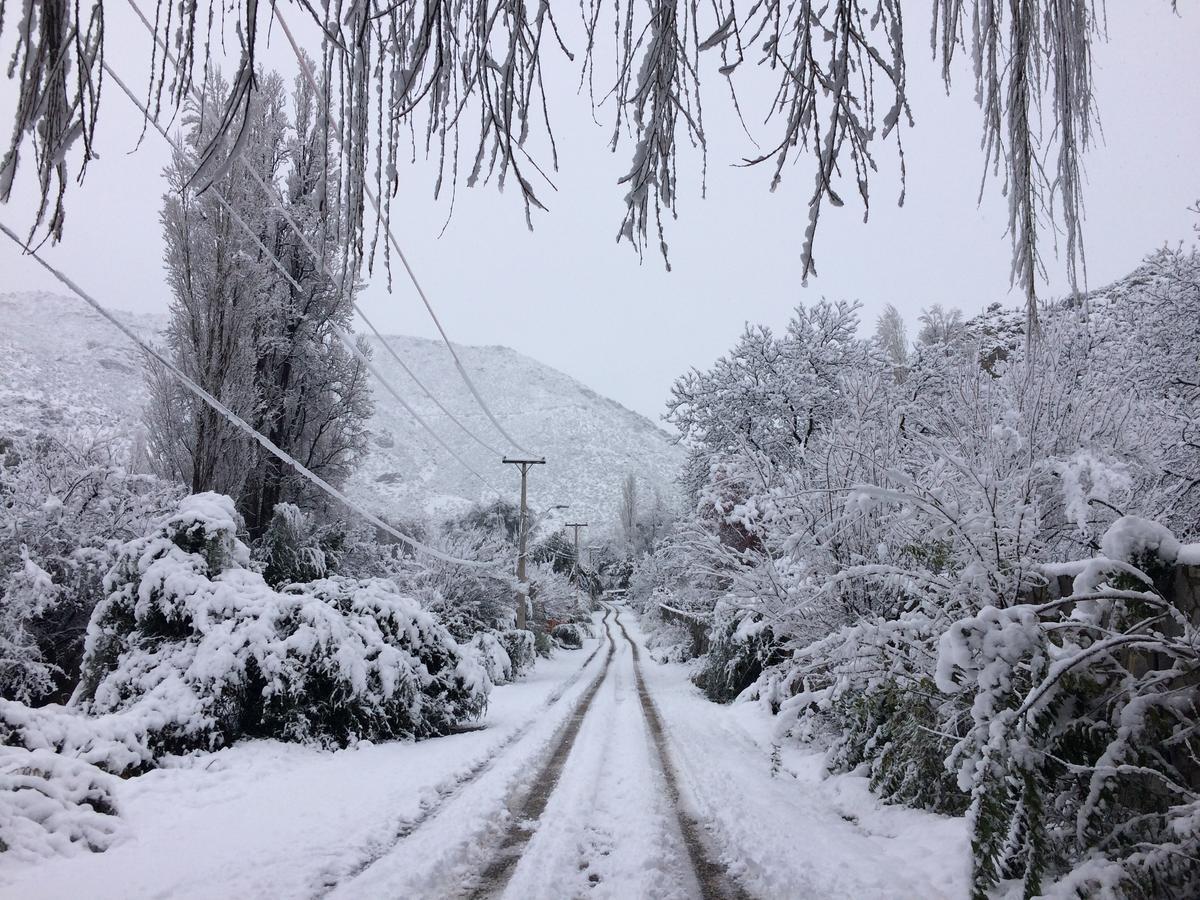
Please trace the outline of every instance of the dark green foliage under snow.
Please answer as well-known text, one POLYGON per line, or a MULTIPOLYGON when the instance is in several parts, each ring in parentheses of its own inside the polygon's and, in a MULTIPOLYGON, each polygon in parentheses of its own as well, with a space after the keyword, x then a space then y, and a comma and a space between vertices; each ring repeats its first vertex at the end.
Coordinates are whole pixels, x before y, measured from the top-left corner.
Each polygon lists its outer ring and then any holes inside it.
POLYGON ((569 649, 578 649, 582 647, 583 635, 581 627, 573 623, 563 623, 554 627, 551 633, 553 640, 560 646, 569 649))
POLYGON ((0 708, 7 743, 54 746, 120 773, 152 766, 161 754, 214 749, 246 736, 342 745, 358 740, 440 735, 485 709, 489 680, 474 659, 426 612, 383 579, 326 578, 276 591, 249 567, 249 551, 235 536, 240 523, 229 497, 207 494, 190 496, 149 535, 126 543, 106 581, 108 596, 97 608, 89 627, 78 698, 82 715, 56 707, 34 710, 14 704, 0 708))
POLYGON ((831 771, 851 771, 866 765, 872 790, 885 800, 957 815, 966 811, 968 800, 945 765, 945 758, 954 742, 940 731, 945 726, 942 710, 946 702, 930 678, 902 687, 895 682, 883 682, 858 694, 848 694, 833 703, 828 713, 835 734, 826 763, 831 771))
POLYGON ((714 627, 712 645, 693 679, 709 699, 719 702, 730 702, 761 677, 765 667, 780 660, 777 643, 770 627, 751 618, 743 619, 729 618, 722 624, 714 627))

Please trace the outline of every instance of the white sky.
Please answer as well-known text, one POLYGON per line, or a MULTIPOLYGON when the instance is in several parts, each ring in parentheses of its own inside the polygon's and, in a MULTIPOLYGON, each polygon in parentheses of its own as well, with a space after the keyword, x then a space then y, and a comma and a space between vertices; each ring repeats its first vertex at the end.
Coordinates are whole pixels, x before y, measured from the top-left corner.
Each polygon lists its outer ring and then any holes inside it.
MULTIPOLYGON (((527 232, 517 191, 497 192, 494 185, 459 191, 453 218, 439 239, 448 204, 432 200, 432 178, 425 164, 405 169, 392 224, 454 341, 507 345, 564 371, 601 392, 657 420, 674 379, 691 366, 705 367, 729 348, 746 321, 782 327, 796 304, 821 298, 860 300, 868 328, 885 303, 894 303, 912 324, 921 307, 938 301, 974 312, 993 301, 1019 302, 1010 291, 1006 206, 993 182, 977 207, 980 174, 979 115, 965 68, 948 98, 927 49, 929 2, 905 3, 910 93, 916 127, 904 131, 908 199, 898 209, 895 153, 880 146, 869 223, 846 188, 846 207, 823 214, 816 250, 820 276, 801 287, 799 256, 811 178, 811 157, 786 167, 782 188, 769 194, 770 168, 734 165, 754 150, 728 110, 727 93, 716 77, 708 77, 705 110, 709 141, 707 199, 700 199, 698 156, 681 163, 680 219, 669 228, 673 272, 667 273, 655 253, 640 263, 628 244, 614 242, 624 209, 618 178, 628 168, 629 144, 610 154, 611 109, 601 108, 597 127, 585 98, 576 96, 577 70, 565 62, 550 62, 551 112, 561 153, 556 192, 540 191, 551 213, 535 216, 535 232, 527 232)), ((1099 286, 1126 274, 1149 251, 1165 243, 1194 242, 1197 217, 1186 208, 1200 198, 1200 78, 1194 49, 1200 46, 1200 11, 1186 4, 1183 17, 1172 16, 1167 0, 1117 0, 1108 4, 1109 42, 1095 47, 1096 90, 1105 135, 1089 156, 1086 237, 1090 285, 1099 286)), ((166 310, 158 220, 166 147, 153 132, 133 154, 141 118, 111 82, 105 88, 96 160, 83 185, 69 195, 65 239, 46 255, 108 306, 143 311, 166 310)), ((436 334, 407 282, 399 274, 390 297, 381 275, 371 280, 361 300, 382 330, 431 337, 436 334)), ((149 40, 122 2, 108 2, 109 62, 136 90, 145 90, 149 40)), ((0 290, 63 289, 6 242, 0 249, 0 290)), ((19 231, 33 221, 32 193, 25 189, 0 211, 0 220, 19 231)), ((765 146, 777 132, 773 124, 761 125, 765 95, 741 94, 751 131, 765 146)), ((290 76, 296 70, 280 34, 273 33, 266 61, 290 76)), ((0 123, 10 123, 16 94, 10 81, 0 81, 0 123)), ((1051 294, 1064 290, 1063 267, 1047 246, 1051 294)), ((11 53, 11 27, 0 56, 11 53)))

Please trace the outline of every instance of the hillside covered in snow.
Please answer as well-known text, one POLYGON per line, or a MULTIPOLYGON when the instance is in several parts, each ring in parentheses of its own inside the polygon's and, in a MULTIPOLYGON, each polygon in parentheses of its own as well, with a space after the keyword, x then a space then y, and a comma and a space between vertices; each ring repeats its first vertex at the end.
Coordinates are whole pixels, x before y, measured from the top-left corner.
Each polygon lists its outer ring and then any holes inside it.
MULTIPOLYGON (((464 365, 506 430, 527 449, 548 459, 530 476, 530 506, 535 512, 567 503, 571 520, 591 522, 596 535, 615 528, 621 481, 632 471, 648 499, 656 490, 669 500, 683 455, 667 433, 646 418, 595 392, 566 375, 506 347, 457 347, 464 365)), ((349 493, 374 511, 390 517, 445 516, 497 495, 515 499, 520 485, 515 467, 502 464, 499 455, 516 452, 488 421, 462 382, 445 347, 438 342, 405 336, 387 336, 393 350, 457 419, 489 445, 486 449, 439 410, 375 338, 371 339, 374 363, 407 402, 467 464, 487 480, 485 484, 452 457, 388 392, 372 379, 375 404, 369 455, 348 484, 349 493)), ((0 294, 0 421, 22 426, 46 426, 64 420, 96 427, 113 426, 135 451, 146 393, 140 354, 125 337, 73 298, 44 293, 0 294)), ((123 319, 146 337, 153 337, 165 326, 165 316, 122 314, 123 319)))

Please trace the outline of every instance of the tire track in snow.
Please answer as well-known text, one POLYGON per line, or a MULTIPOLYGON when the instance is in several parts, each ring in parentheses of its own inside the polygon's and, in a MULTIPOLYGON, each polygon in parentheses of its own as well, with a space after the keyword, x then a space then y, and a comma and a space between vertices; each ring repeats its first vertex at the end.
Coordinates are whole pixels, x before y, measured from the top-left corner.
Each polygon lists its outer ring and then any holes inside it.
POLYGON ((683 811, 677 770, 671 760, 667 745, 666 731, 656 705, 647 688, 641 671, 639 651, 616 612, 614 616, 617 625, 631 650, 638 695, 649 732, 656 750, 667 792, 675 812, 690 862, 698 883, 702 900, 749 900, 749 896, 733 879, 722 864, 715 861, 705 845, 703 826, 683 811))
MULTIPOLYGON (((371 843, 355 863, 347 869, 326 874, 321 885, 312 896, 316 898, 326 897, 344 883, 358 877, 426 823, 437 816, 448 804, 493 768, 499 759, 510 750, 541 721, 540 713, 531 717, 486 751, 486 755, 475 764, 446 784, 435 789, 434 796, 422 801, 420 811, 413 817, 400 820, 386 839, 371 843)), ((606 643, 608 651, 601 671, 578 702, 571 715, 575 715, 585 700, 589 704, 606 676, 615 647, 615 642, 609 622, 612 610, 606 606, 603 621, 606 640, 597 644, 575 673, 561 683, 541 704, 541 712, 553 708, 579 680, 606 643)))
POLYGON ((658 900, 693 900, 701 894, 671 803, 663 787, 663 779, 636 690, 632 653, 620 642, 609 679, 599 694, 537 829, 504 889, 504 897, 525 900, 624 900, 628 898, 654 898, 658 900))
POLYGON ((513 821, 502 838, 496 855, 481 875, 479 883, 469 895, 472 899, 496 896, 502 893, 510 878, 524 848, 537 829, 540 818, 558 782, 587 713, 596 695, 607 678, 616 646, 609 623, 609 614, 615 612, 607 607, 604 622, 608 639, 608 650, 600 676, 592 683, 573 709, 565 725, 553 741, 553 748, 544 764, 529 784, 528 791, 510 799, 510 807, 513 811, 513 821))

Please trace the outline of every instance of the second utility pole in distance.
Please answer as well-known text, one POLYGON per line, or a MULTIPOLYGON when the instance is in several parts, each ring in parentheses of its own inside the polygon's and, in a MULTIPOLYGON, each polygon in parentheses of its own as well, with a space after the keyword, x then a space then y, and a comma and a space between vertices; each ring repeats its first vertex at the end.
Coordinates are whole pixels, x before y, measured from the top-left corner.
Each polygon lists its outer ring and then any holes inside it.
POLYGON ((581 569, 580 553, 579 530, 588 526, 588 523, 565 523, 564 527, 574 529, 574 544, 575 558, 574 565, 576 570, 581 569))
POLYGON ((526 607, 528 596, 528 585, 526 573, 526 548, 528 528, 527 489, 527 477, 529 469, 534 465, 545 464, 545 458, 527 459, 511 458, 503 457, 503 463, 516 465, 520 468, 521 480, 519 531, 519 544, 517 562, 517 577, 520 584, 516 605, 516 626, 518 630, 526 629, 526 607))
POLYGON ((576 586, 580 596, 582 593, 582 589, 579 584, 578 577, 583 568, 581 564, 579 540, 580 529, 587 527, 588 523, 566 523, 565 527, 574 529, 574 549, 575 553, 573 574, 576 578, 576 586))

